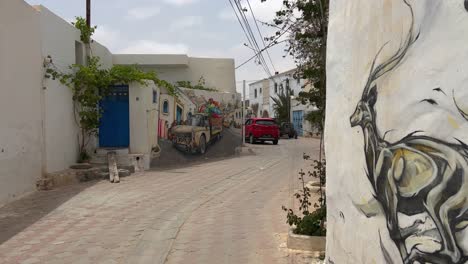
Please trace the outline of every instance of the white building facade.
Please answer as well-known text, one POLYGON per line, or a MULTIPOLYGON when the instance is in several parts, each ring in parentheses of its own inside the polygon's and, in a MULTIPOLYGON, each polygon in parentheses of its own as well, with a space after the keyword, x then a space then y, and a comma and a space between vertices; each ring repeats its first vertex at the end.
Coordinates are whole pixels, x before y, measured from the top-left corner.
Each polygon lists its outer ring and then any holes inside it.
POLYGON ((296 99, 300 92, 305 92, 310 89, 310 85, 307 85, 306 80, 295 77, 296 68, 282 73, 276 74, 273 78, 265 79, 249 84, 249 94, 250 108, 254 116, 261 117, 269 117, 276 118, 276 114, 274 110, 274 98, 281 94, 286 92, 288 88, 291 96, 290 123, 292 123, 300 136, 308 136, 316 132, 316 131, 306 119, 307 114, 317 109, 315 107, 308 105, 304 105, 296 99))

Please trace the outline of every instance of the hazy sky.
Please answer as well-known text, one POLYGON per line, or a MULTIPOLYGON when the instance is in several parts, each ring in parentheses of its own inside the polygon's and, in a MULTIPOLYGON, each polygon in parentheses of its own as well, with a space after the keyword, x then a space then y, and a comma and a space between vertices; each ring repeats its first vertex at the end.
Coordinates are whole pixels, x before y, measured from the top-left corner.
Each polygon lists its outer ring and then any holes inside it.
MULTIPOLYGON (((242 44, 248 42, 233 12, 228 0, 92 0, 92 24, 98 26, 94 39, 106 46, 114 53, 183 53, 196 57, 219 57, 234 58, 237 66, 252 56, 254 52, 242 44)), ((75 16, 85 17, 85 6, 86 0, 25 0, 31 4, 41 4, 68 21, 73 21, 75 16)), ((269 0, 265 3, 261 3, 260 0, 250 0, 256 19, 263 21, 272 21, 275 12, 281 8, 282 0, 269 0)), ((238 90, 242 87, 242 80, 256 80, 268 77, 263 69, 252 61, 235 71, 238 90)), ((278 46, 269 50, 276 70, 281 72, 295 67, 290 57, 284 58, 284 46, 278 46)), ((261 31, 264 36, 272 34, 273 30, 259 23, 261 31)), ((249 11, 248 15, 254 33, 258 33, 249 11)), ((243 6, 247 7, 247 0, 242 0, 243 6)), ((260 39, 257 34, 259 44, 262 45, 260 39)), ((269 60, 265 53, 265 60, 269 60)), ((273 73, 273 68, 270 64, 270 68, 273 73)))

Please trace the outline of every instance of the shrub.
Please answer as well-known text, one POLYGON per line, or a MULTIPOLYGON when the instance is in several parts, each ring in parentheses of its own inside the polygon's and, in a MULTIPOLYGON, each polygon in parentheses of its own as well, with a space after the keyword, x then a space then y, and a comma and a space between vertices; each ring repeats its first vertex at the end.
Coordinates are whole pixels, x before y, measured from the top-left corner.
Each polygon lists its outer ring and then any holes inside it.
MULTIPOLYGON (((308 175, 311 177, 318 178, 320 183, 320 187, 318 191, 320 195, 318 202, 312 206, 316 209, 312 212, 308 211, 312 205, 310 200, 311 194, 311 190, 306 185, 304 177, 306 174, 301 168, 299 179, 302 184, 302 189, 293 195, 299 202, 299 208, 300 213, 296 214, 293 209, 287 208, 283 205, 282 208, 287 214, 287 223, 291 226, 295 227, 293 231, 296 234, 314 236, 326 236, 326 230, 325 224, 326 218, 326 202, 324 189, 325 187, 326 175, 325 177, 326 167, 325 160, 319 161, 314 159, 314 166, 313 164, 314 171, 308 171, 308 175)), ((311 157, 305 154, 304 154, 303 158, 308 161, 311 157)))

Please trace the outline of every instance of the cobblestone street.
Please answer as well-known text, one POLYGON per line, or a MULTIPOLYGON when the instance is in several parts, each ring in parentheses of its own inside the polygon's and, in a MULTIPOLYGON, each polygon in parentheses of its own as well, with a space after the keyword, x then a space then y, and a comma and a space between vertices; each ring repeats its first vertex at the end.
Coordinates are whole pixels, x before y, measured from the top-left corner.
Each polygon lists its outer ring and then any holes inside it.
POLYGON ((306 166, 301 156, 304 152, 313 154, 318 152, 318 139, 306 139, 288 140, 284 139, 276 146, 265 144, 253 145, 255 155, 243 156, 199 164, 183 165, 176 169, 156 169, 125 178, 118 184, 112 184, 106 181, 92 182, 70 186, 50 191, 38 192, 0 208, 0 263, 203 263, 311 263, 308 255, 288 251, 285 247, 288 228, 281 205, 292 206, 292 194, 298 186, 297 172, 306 166))

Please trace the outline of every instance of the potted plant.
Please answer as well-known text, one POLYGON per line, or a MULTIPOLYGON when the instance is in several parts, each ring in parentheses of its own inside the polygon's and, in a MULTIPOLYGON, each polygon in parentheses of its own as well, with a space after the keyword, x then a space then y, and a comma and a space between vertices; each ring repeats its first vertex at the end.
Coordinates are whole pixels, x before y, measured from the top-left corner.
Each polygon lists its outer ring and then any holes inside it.
MULTIPOLYGON (((308 171, 308 176, 319 179, 318 189, 311 189, 307 184, 305 178, 306 173, 302 169, 299 173, 299 179, 302 184, 301 189, 293 195, 299 202, 299 206, 297 215, 293 209, 282 206, 282 208, 287 214, 287 222, 291 227, 288 237, 287 246, 291 249, 295 249, 320 252, 325 251, 326 221, 326 210, 325 187, 325 167, 326 169, 325 160, 314 160, 314 171, 308 171), (316 203, 311 200, 311 193, 316 190, 320 195, 316 203)), ((304 154, 304 159, 309 160, 310 156, 304 154)))

